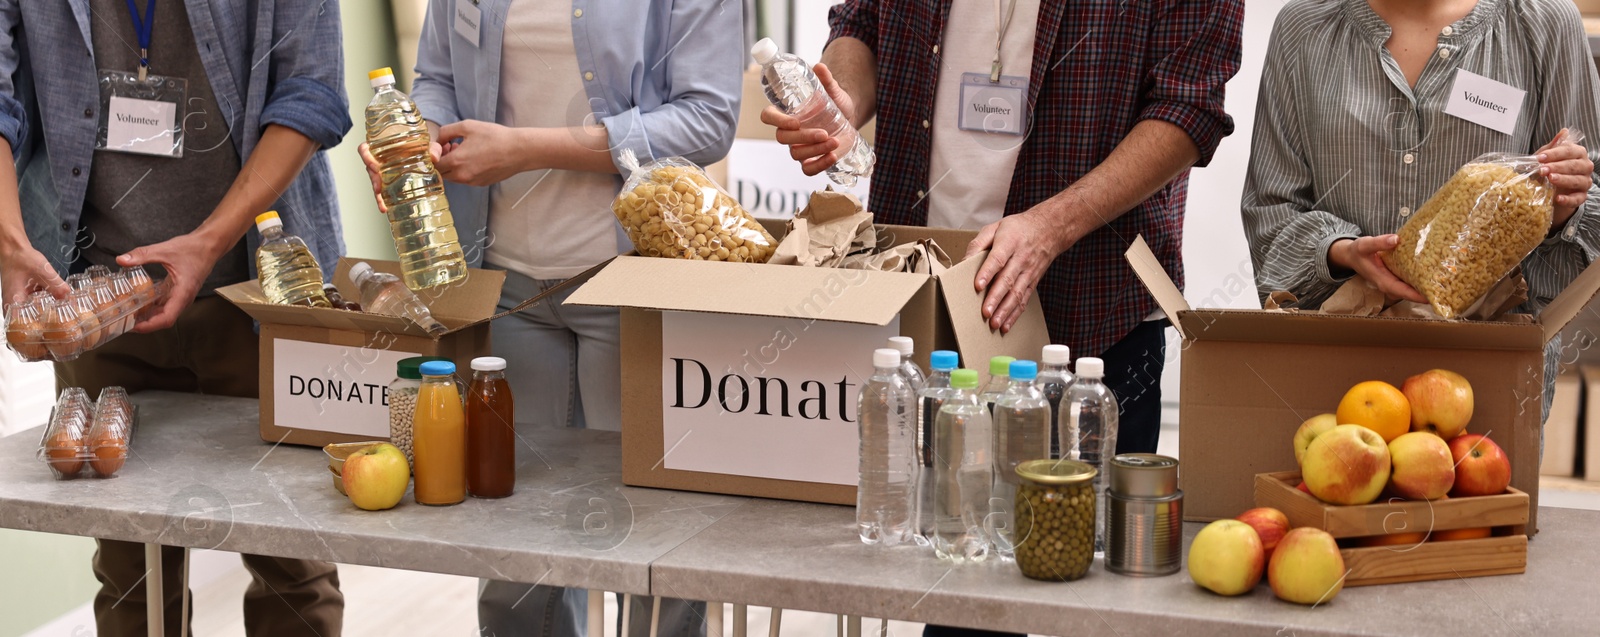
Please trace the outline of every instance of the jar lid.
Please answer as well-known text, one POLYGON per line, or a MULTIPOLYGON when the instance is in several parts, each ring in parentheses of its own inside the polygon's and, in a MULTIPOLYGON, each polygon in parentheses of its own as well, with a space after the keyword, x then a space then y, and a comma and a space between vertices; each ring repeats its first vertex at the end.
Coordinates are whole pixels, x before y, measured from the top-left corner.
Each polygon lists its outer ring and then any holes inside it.
POLYGON ((1137 497, 1164 497, 1177 492, 1178 462, 1175 458, 1156 454, 1138 453, 1118 454, 1111 461, 1109 489, 1119 495, 1137 497))
POLYGON ((433 361, 447 361, 451 359, 443 357, 419 356, 403 359, 398 361, 396 374, 398 378, 414 380, 420 380, 421 376, 420 367, 423 363, 433 361))
POLYGON ((1098 472, 1096 468, 1084 462, 1063 459, 1057 460, 1044 459, 1022 462, 1014 470, 1019 477, 1037 483, 1055 485, 1078 483, 1091 480, 1098 472))

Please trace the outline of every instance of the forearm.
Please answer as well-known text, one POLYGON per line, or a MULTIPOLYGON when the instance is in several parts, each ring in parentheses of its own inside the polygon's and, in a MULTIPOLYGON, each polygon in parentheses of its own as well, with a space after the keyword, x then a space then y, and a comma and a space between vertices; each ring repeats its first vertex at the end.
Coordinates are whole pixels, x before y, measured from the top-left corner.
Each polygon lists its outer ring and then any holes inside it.
MULTIPOLYGON (((21 214, 15 163, 8 161, 0 161, 0 261, 7 259, 21 250, 31 249, 21 214)), ((0 138, 0 153, 9 158, 11 152, 11 146, 4 138, 0 138)))
POLYGON ((1064 190, 1033 209, 1054 219, 1063 251, 1089 234, 1138 206, 1191 166, 1199 157, 1199 149, 1187 133, 1173 124, 1159 120, 1145 120, 1137 125, 1102 163, 1064 190))
POLYGON ((610 142, 604 126, 583 125, 563 128, 519 128, 511 129, 519 136, 518 144, 525 156, 523 167, 525 171, 552 169, 617 174, 618 170, 611 155, 610 142))
POLYGON ((285 126, 269 125, 223 199, 194 233, 205 238, 218 257, 232 247, 252 226, 256 215, 271 208, 319 148, 318 144, 299 132, 285 126))
POLYGON ((861 40, 851 37, 841 37, 832 41, 825 50, 821 60, 828 68, 841 88, 849 95, 854 104, 854 113, 848 114, 853 125, 859 129, 874 117, 876 109, 876 61, 874 52, 861 40))

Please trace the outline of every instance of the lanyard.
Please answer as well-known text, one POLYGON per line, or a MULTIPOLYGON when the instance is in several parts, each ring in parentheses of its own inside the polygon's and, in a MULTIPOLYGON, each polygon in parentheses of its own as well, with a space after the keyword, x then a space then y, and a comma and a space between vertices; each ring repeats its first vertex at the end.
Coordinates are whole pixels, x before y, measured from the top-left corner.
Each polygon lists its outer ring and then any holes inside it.
POLYGON ((140 52, 139 81, 145 81, 149 66, 148 51, 151 43, 153 27, 153 22, 156 0, 148 0, 144 16, 142 21, 134 0, 126 0, 137 36, 140 52))
MULTIPOLYGON (((1014 14, 1017 0, 1008 0, 1008 7, 1002 20, 1001 0, 995 0, 996 28, 997 39, 990 77, 991 83, 998 83, 1001 77, 1002 65, 1002 44, 1011 24, 1014 14)), ((131 6, 132 0, 129 0, 131 6)))

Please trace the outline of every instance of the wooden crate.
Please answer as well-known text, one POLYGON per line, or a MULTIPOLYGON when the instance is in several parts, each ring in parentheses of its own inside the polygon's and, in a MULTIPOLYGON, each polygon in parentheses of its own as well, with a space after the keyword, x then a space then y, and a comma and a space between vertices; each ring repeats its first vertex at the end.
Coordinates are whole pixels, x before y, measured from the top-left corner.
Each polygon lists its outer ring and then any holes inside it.
POLYGON ((1344 548, 1340 550, 1348 570, 1345 587, 1521 573, 1525 572, 1529 502, 1527 494, 1513 488, 1503 495, 1428 501, 1380 501, 1369 505, 1343 506, 1326 504, 1297 489, 1300 479, 1299 471, 1257 474, 1255 481, 1256 506, 1277 508, 1285 513, 1292 527, 1308 526, 1325 530, 1336 538, 1352 538, 1408 532, 1493 527, 1495 535, 1490 538, 1419 543, 1408 545, 1344 548))

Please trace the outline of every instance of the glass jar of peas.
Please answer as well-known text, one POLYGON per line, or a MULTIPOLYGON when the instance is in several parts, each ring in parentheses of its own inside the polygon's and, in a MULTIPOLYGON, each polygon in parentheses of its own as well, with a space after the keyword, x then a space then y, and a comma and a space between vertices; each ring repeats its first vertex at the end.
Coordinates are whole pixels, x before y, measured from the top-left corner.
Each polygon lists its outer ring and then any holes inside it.
POLYGON ((1050 581, 1069 581, 1083 578, 1093 561, 1097 509, 1092 481, 1098 470, 1091 465, 1073 460, 1034 460, 1019 464, 1014 470, 1021 480, 1016 492, 1014 504, 1015 561, 1026 578, 1050 581))

